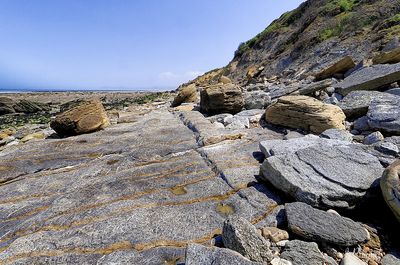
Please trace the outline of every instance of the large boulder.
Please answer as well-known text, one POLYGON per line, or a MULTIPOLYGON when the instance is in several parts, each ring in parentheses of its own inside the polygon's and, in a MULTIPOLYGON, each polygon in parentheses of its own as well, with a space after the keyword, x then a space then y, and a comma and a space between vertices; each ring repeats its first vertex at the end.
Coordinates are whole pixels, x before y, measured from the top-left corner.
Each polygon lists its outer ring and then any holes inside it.
POLYGON ((196 85, 194 84, 192 84, 181 88, 178 92, 171 105, 171 107, 176 107, 182 104, 183 103, 196 102, 197 98, 197 92, 196 85))
POLYGON ((355 72, 346 78, 341 82, 334 85, 337 92, 343 95, 348 95, 351 91, 360 90, 375 90, 383 86, 389 85, 400 80, 400 63, 389 65, 374 65, 360 70, 355 72))
POLYGON ((238 253, 229 249, 220 248, 216 247, 207 247, 202 245, 196 244, 189 244, 186 249, 186 254, 185 265, 206 265, 210 264, 217 265, 227 265, 225 264, 234 265, 260 265, 263 263, 253 262, 244 257, 238 253))
POLYGON ((397 96, 391 94, 382 92, 374 91, 368 91, 362 90, 360 91, 353 91, 343 98, 338 105, 342 109, 345 114, 347 118, 358 118, 363 116, 367 114, 369 107, 374 100, 388 99, 392 99, 397 96))
POLYGON ((345 129, 345 115, 339 107, 332 105, 323 103, 311 97, 305 96, 285 96, 278 99, 277 102, 268 107, 266 111, 265 120, 270 123, 297 129, 301 129, 319 134, 328 129, 332 128, 341 129, 345 129))
POLYGON ((356 66, 353 60, 350 56, 346 56, 337 60, 337 61, 327 67, 323 69, 318 73, 315 76, 317 80, 322 80, 333 76, 336 74, 343 74, 345 73, 356 66))
POLYGON ((263 109, 270 105, 271 101, 271 97, 266 92, 262 91, 251 91, 253 92, 248 92, 244 93, 244 106, 246 110, 257 109, 263 109))
POLYGON ((242 92, 239 86, 232 84, 217 84, 205 88, 201 91, 201 95, 200 106, 202 111, 206 113, 214 115, 214 114, 227 113, 235 114, 239 112, 243 109, 244 103, 242 92))
POLYGON ((245 219, 241 218, 235 219, 229 219, 224 222, 222 237, 224 246, 238 252, 247 258, 253 261, 260 262, 269 262, 274 258, 270 249, 270 243, 265 239, 261 235, 257 230, 250 222, 245 219))
POLYGON ((369 107, 367 115, 368 119, 368 123, 371 128, 388 132, 394 134, 400 134, 400 96, 394 96, 389 98, 374 100, 369 107))
POLYGON ((104 128, 110 125, 110 123, 104 108, 101 102, 97 100, 83 102, 77 106, 62 113, 56 116, 55 120, 52 121, 50 125, 59 135, 64 136, 68 136, 80 134, 93 132, 104 128))
POLYGON ((386 200, 386 202, 391 209, 400 223, 400 160, 397 160, 384 171, 380 184, 384 199, 386 200))
POLYGON ((0 97, 0 115, 15 113, 13 106, 15 102, 10 98, 6 97, 0 97))
POLYGON ((283 141, 278 139, 260 142, 260 149, 267 157, 261 167, 261 178, 269 182, 274 186, 299 201, 321 208, 353 208, 364 201, 365 196, 369 194, 372 188, 378 187, 378 180, 382 174, 383 168, 378 158, 364 150, 363 146, 345 141, 333 140, 316 137, 304 137, 283 141))
POLYGON ((348 218, 340 216, 336 214, 316 209, 304 203, 298 202, 293 203, 289 203, 285 205, 286 214, 289 228, 293 233, 310 241, 322 242, 335 245, 347 247, 367 242, 369 239, 369 234, 361 225, 348 218))

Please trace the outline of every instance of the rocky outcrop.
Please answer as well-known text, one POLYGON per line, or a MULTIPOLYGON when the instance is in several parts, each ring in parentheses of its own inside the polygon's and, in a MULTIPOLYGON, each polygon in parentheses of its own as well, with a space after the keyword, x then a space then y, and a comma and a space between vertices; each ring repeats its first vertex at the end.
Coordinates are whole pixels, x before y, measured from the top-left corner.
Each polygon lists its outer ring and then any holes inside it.
POLYGON ((297 129, 301 129, 317 133, 321 133, 326 130, 331 128, 344 129, 345 115, 339 107, 332 105, 323 103, 313 98, 305 96, 285 96, 278 99, 276 103, 267 108, 265 116, 265 120, 270 123, 297 129))
POLYGON ((271 98, 266 92, 262 91, 251 91, 253 92, 248 92, 244 93, 244 107, 246 110, 257 109, 263 109, 270 105, 271 103, 271 98))
POLYGON ((286 204, 285 207, 289 228, 294 234, 311 241, 320 242, 347 247, 367 242, 369 239, 369 235, 365 228, 350 219, 331 213, 316 209, 304 203, 298 202, 286 204))
POLYGON ((196 85, 194 84, 190 84, 192 85, 185 86, 180 89, 179 89, 178 93, 174 99, 171 105, 171 107, 176 107, 184 103, 196 102, 197 98, 197 92, 196 85))
POLYGON ((400 47, 388 51, 384 51, 378 54, 372 59, 374 64, 387 64, 399 63, 400 61, 400 47))
POLYGON ((287 260, 292 262, 292 264, 313 265, 317 264, 338 265, 332 258, 323 255, 319 249, 317 244, 313 242, 307 242, 298 240, 294 240, 286 243, 284 250, 281 255, 281 257, 287 260))
POLYGON ((292 196, 297 200, 317 207, 328 208, 351 208, 362 202, 364 197, 369 190, 378 185, 377 181, 383 172, 383 168, 376 157, 366 152, 357 145, 344 141, 331 140, 315 137, 304 137, 284 141, 274 140, 260 142, 260 148, 267 157, 261 168, 262 178, 271 183, 277 188, 292 196))
POLYGON ((206 247, 202 245, 196 244, 189 244, 186 250, 186 255, 185 265, 224 265, 228 264, 233 265, 260 265, 263 263, 253 262, 244 257, 238 253, 229 249, 226 249, 214 247, 206 247))
POLYGON ((13 99, 5 97, 0 97, 0 115, 15 113, 22 113, 29 114, 34 113, 45 110, 48 110, 48 107, 43 104, 36 103, 31 101, 27 100, 14 101, 13 99))
POLYGON ((101 102, 96 100, 84 102, 75 107, 64 112, 56 116, 55 120, 52 121, 50 125, 59 135, 64 136, 68 136, 80 134, 93 132, 104 128, 110 125, 109 120, 103 106, 101 102))
POLYGON ((361 90, 363 91, 355 91, 351 92, 340 101, 338 105, 343 111, 346 115, 346 117, 350 119, 354 118, 358 118, 367 114, 369 107, 373 101, 378 100, 388 100, 393 99, 397 96, 391 94, 382 92, 374 91, 367 91, 361 90))
POLYGON ((234 250, 253 261, 268 263, 274 258, 270 249, 270 243, 260 235, 256 228, 252 224, 246 220, 242 218, 236 219, 230 219, 225 222, 223 227, 222 238, 225 247, 234 250))
POLYGON ((239 112, 243 109, 244 103, 242 93, 240 87, 233 84, 218 84, 211 86, 207 87, 202 90, 200 96, 201 94, 200 106, 202 111, 208 114, 212 114, 229 113, 234 114, 239 112))
POLYGON ((368 124, 372 129, 381 130, 389 133, 396 134, 400 134, 400 96, 394 96, 389 98, 374 100, 369 107, 367 115, 368 119, 368 124))
POLYGON ((337 61, 325 68, 316 74, 315 76, 317 80, 322 80, 333 76, 336 74, 343 74, 345 73, 356 66, 353 60, 350 56, 346 56, 337 60, 337 61))
POLYGON ((6 97, 0 97, 0 115, 8 114, 13 113, 15 113, 15 111, 13 107, 14 103, 15 102, 11 99, 6 97))
POLYGON ((397 160, 384 171, 380 184, 384 199, 400 223, 400 160, 397 160))
POLYGON ((396 64, 390 65, 374 65, 357 71, 351 75, 344 79, 344 81, 334 85, 334 86, 338 92, 343 95, 346 95, 353 91, 358 90, 376 90, 381 87, 389 85, 395 82, 400 81, 400 63, 396 64))

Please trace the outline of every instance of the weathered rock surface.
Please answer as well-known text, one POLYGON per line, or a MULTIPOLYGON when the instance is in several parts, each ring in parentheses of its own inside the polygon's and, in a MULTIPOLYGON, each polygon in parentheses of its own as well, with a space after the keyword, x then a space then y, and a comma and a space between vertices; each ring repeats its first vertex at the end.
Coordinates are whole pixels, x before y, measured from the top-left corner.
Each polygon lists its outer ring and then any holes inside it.
POLYGON ((262 229, 262 235, 266 238, 276 243, 280 241, 287 240, 289 239, 289 235, 287 231, 274 227, 265 227, 263 228, 262 229))
POLYGON ((305 96, 286 96, 278 99, 278 101, 267 108, 265 116, 266 121, 273 124, 297 129, 298 128, 317 133, 321 133, 326 130, 332 128, 345 129, 344 123, 345 119, 345 115, 339 107, 332 105, 323 103, 313 98, 305 96))
POLYGON ((388 64, 399 63, 400 61, 400 47, 398 47, 389 51, 384 51, 379 54, 378 54, 372 59, 374 64, 388 64))
POLYGON ((200 103, 201 110, 206 113, 211 114, 229 113, 234 114, 240 112, 244 106, 244 102, 242 93, 240 87, 233 84, 218 84, 216 85, 210 86, 203 89, 200 94, 201 98, 200 103))
POLYGON ((382 265, 395 265, 400 264, 400 254, 398 253, 394 253, 392 254, 388 254, 383 257, 381 263, 382 261, 382 265))
POLYGON ((394 95, 387 93, 375 91, 352 91, 340 101, 338 105, 343 111, 345 113, 347 118, 357 118, 366 115, 369 107, 374 100, 382 100, 380 99, 387 100, 394 99, 395 97, 394 95))
POLYGON ((318 82, 314 82, 308 85, 306 85, 293 93, 293 94, 304 95, 310 95, 317 91, 325 89, 331 86, 333 83, 332 79, 327 79, 318 82))
MULTIPOLYGON (((0 263, 14 264, 109 264, 114 262, 120 264, 167 264, 183 258, 186 245, 193 242, 202 243, 210 242, 215 235, 222 232, 223 222, 228 218, 245 218, 255 224, 265 226, 265 220, 277 221, 278 198, 262 184, 231 186, 224 177, 232 175, 224 170, 229 167, 244 178, 256 180, 252 169, 260 164, 253 155, 257 143, 244 139, 240 144, 232 143, 210 153, 210 160, 199 152, 195 133, 186 127, 179 118, 162 109, 139 117, 135 123, 118 124, 98 132, 62 139, 47 139, 43 141, 32 141, 18 147, 12 146, 0 152, 0 256, 0 263), (246 157, 246 163, 239 165, 236 159, 241 156, 246 157), (221 157, 221 161, 212 162, 212 154, 221 157), (233 149, 246 150, 236 156, 233 149)), ((249 136, 257 141, 267 133, 254 133, 249 136)))
POLYGON ((263 238, 256 228, 249 222, 245 219, 241 218, 233 219, 235 218, 231 218, 224 222, 222 235, 222 239, 225 247, 234 250, 253 261, 262 262, 268 263, 274 258, 270 249, 270 242, 263 238))
POLYGON ((316 79, 318 80, 322 80, 333 76, 336 74, 343 74, 345 73, 356 66, 353 60, 350 56, 346 56, 346 57, 341 58, 315 75, 316 79))
POLYGON ((386 202, 394 214, 396 218, 400 221, 400 160, 397 160, 384 171, 380 184, 383 196, 386 202))
POLYGON ((369 235, 365 229, 360 224, 355 222, 348 218, 324 211, 316 209, 304 203, 298 202, 286 204, 285 207, 289 229, 294 233, 308 240, 318 242, 324 242, 330 244, 342 246, 352 246, 367 242, 369 239, 369 235))
POLYGON ((55 120, 52 121, 50 125, 59 135, 64 136, 68 136, 80 134, 93 132, 104 128, 110 126, 109 120, 103 106, 100 101, 93 100, 91 101, 83 102, 77 106, 62 113, 56 116, 55 120))
POLYGON ((312 265, 320 264, 337 265, 337 263, 331 258, 322 254, 319 249, 317 244, 313 242, 306 242, 298 240, 294 240, 286 243, 284 250, 281 254, 282 258, 292 262, 293 264, 312 265))
POLYGON ((253 92, 248 92, 244 93, 244 108, 248 110, 255 109, 261 109, 265 108, 269 105, 271 104, 271 97, 266 92, 262 91, 251 91, 253 92))
POLYGON ((197 98, 197 92, 196 85, 194 84, 192 84, 181 88, 178 92, 171 105, 171 107, 176 107, 182 104, 183 103, 196 102, 197 98))
POLYGON ((328 129, 321 134, 320 137, 335 140, 340 140, 345 141, 352 142, 353 138, 353 135, 347 131, 345 130, 332 129, 328 129))
POLYGON ((0 115, 8 114, 13 113, 15 113, 15 111, 13 107, 14 103, 15 102, 11 99, 6 97, 0 97, 0 115))
POLYGON ((292 196, 297 200, 317 207, 330 208, 351 208, 363 201, 363 198, 371 188, 377 187, 377 181, 383 172, 383 168, 376 157, 366 152, 361 146, 344 141, 332 140, 315 137, 305 137, 283 141, 275 140, 260 142, 260 148, 267 158, 262 165, 261 170, 262 178, 271 183, 278 189, 292 196))
POLYGON ((385 93, 394 94, 392 95, 400 96, 400 88, 394 88, 392 89, 386 90, 385 93))
POLYGON ((393 96, 393 98, 387 99, 382 99, 374 100, 371 104, 368 111, 367 115, 368 119, 368 123, 371 128, 384 131, 395 134, 400 134, 400 96, 393 96))
POLYGON ((360 90, 375 90, 383 86, 389 85, 395 82, 400 81, 400 63, 396 64, 390 65, 374 65, 357 71, 351 75, 344 79, 344 81, 334 85, 336 89, 340 94, 345 95, 349 94, 351 91, 360 90))
POLYGON ((207 247, 197 244, 189 244, 186 250, 186 256, 185 265, 224 265, 228 264, 235 265, 260 265, 263 263, 253 262, 244 257, 238 253, 229 249, 220 248, 214 247, 207 247))

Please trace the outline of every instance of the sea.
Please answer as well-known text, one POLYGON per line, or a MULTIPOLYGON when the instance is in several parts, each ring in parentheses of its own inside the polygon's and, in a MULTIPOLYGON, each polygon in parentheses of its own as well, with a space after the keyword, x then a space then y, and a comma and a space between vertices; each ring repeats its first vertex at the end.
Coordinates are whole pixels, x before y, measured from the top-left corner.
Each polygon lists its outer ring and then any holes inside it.
POLYGON ((159 88, 161 87, 158 87, 154 88, 132 89, 123 89, 125 88, 119 89, 66 89, 1 89, 0 87, 0 94, 3 93, 3 94, 8 93, 27 93, 42 92, 40 93, 47 92, 51 93, 58 92, 90 92, 94 93, 98 92, 107 93, 105 92, 115 93, 119 93, 150 92, 163 92, 170 91, 176 89, 176 88, 171 87, 167 87, 159 88))

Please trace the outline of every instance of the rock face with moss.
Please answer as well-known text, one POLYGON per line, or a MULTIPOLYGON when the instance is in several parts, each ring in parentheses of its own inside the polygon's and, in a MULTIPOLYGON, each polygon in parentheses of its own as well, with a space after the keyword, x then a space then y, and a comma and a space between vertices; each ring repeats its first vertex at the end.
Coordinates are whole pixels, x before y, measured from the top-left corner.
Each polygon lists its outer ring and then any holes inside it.
POLYGON ((248 80, 248 73, 254 73, 254 69, 260 69, 255 76, 259 79, 263 77, 267 78, 287 72, 293 77, 305 73, 320 73, 325 67, 330 65, 340 57, 351 56, 355 62, 359 62, 366 58, 371 59, 380 54, 387 44, 400 34, 400 0, 308 0, 292 11, 286 13, 272 23, 262 32, 253 38, 241 44, 237 50, 233 60, 225 67, 219 70, 236 82, 242 82, 248 80))

